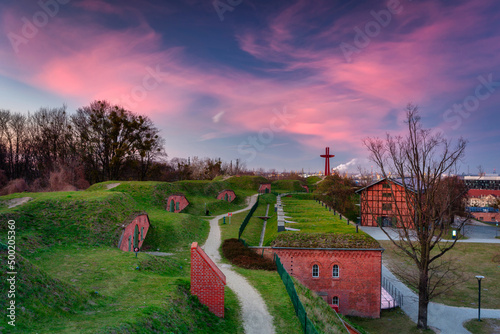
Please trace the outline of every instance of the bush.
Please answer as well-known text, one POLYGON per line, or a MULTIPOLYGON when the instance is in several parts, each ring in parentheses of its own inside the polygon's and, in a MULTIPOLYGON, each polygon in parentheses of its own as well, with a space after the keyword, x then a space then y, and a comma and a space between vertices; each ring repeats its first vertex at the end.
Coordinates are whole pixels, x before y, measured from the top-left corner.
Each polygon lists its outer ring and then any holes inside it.
POLYGON ((231 239, 227 239, 223 242, 222 249, 224 257, 228 259, 231 263, 239 267, 247 269, 253 269, 273 271, 276 270, 276 266, 274 262, 266 258, 260 256, 253 251, 247 247, 243 245, 244 244, 237 239, 233 238, 231 239))

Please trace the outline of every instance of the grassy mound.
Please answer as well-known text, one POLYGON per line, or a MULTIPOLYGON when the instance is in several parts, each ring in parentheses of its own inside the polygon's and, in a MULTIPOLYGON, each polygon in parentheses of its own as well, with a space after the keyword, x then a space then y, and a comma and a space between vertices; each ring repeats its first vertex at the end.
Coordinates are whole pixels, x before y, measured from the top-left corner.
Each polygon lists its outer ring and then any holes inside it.
MULTIPOLYGON (((153 307, 149 307, 144 310, 142 318, 135 322, 128 322, 118 326, 108 327, 98 332, 102 334, 114 334, 153 333, 243 333, 242 325, 235 321, 237 314, 237 310, 225 306, 226 319, 219 318, 209 311, 207 307, 199 302, 198 298, 190 295, 189 288, 189 282, 183 282, 178 282, 178 288, 169 303, 165 305, 153 307)), ((228 291, 225 298, 232 299, 237 298, 232 292, 228 291)))
MULTIPOLYGON (((16 312, 16 327, 14 328, 7 324, 8 318, 4 315, 0 321, 0 333, 9 332, 6 329, 16 332, 29 332, 27 329, 34 323, 39 323, 50 319, 54 320, 63 319, 76 312, 82 312, 94 308, 98 301, 99 297, 85 292, 78 288, 56 278, 52 278, 45 272, 41 270, 19 254, 16 254, 16 284, 15 300, 17 309, 16 312)), ((7 268, 7 251, 0 251, 0 262, 2 268, 7 268)), ((0 295, 7 297, 8 284, 0 284, 0 295)), ((2 310, 6 309, 8 305, 9 299, 5 298, 0 298, 0 306, 2 310)))
POLYGON ((306 190, 305 189, 301 187, 301 182, 298 180, 278 180, 273 182, 272 183, 272 189, 273 191, 282 192, 306 192, 306 190))
POLYGON ((360 249, 381 248, 380 244, 370 236, 364 233, 354 234, 322 233, 297 233, 281 232, 271 244, 274 247, 288 247, 311 248, 349 248, 360 249))
POLYGON ((266 258, 263 258, 247 247, 244 246, 242 242, 237 239, 233 238, 224 240, 222 247, 222 251, 225 258, 229 260, 233 264, 242 268, 251 269, 276 270, 276 265, 270 260, 266 258))
MULTIPOLYGON (((138 205, 130 196, 121 193, 101 192, 57 192, 53 193, 33 193, 27 194, 34 199, 22 205, 11 209, 5 208, 0 209, 0 220, 5 221, 12 219, 16 221, 17 245, 23 251, 34 251, 40 248, 56 245, 75 243, 96 246, 102 245, 111 246, 116 246, 122 231, 121 225, 125 219, 135 212, 140 211, 138 205)), ((0 230, 6 232, 6 224, 1 224, 0 230)))
POLYGON ((259 176, 251 176, 246 175, 242 176, 234 176, 226 180, 233 187, 238 189, 247 190, 257 191, 261 183, 269 183, 269 182, 266 178, 259 176))

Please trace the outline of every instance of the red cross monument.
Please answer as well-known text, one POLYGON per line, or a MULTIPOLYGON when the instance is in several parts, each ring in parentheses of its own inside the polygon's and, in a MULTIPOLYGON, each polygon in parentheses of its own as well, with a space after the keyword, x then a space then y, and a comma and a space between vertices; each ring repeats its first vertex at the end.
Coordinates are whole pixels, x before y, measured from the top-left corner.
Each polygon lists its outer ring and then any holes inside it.
POLYGON ((330 158, 334 157, 336 155, 330 155, 330 148, 328 147, 326 147, 326 150, 324 155, 319 155, 323 158, 325 158, 325 176, 330 175, 330 158))

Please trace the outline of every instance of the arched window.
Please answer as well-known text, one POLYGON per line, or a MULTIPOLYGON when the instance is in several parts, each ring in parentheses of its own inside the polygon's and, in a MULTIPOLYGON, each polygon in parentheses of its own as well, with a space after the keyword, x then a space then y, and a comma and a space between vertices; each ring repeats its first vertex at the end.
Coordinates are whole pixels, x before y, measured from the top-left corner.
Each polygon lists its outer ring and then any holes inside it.
POLYGON ((339 277, 339 267, 338 265, 334 265, 332 269, 332 276, 335 277, 339 277))
POLYGON ((319 266, 316 264, 314 264, 312 268, 312 277, 319 277, 319 266))
POLYGON ((338 296, 334 296, 332 299, 332 304, 335 305, 339 305, 339 300, 338 296))
POLYGON ((176 205, 175 210, 178 211, 180 207, 180 202, 176 202, 176 205))

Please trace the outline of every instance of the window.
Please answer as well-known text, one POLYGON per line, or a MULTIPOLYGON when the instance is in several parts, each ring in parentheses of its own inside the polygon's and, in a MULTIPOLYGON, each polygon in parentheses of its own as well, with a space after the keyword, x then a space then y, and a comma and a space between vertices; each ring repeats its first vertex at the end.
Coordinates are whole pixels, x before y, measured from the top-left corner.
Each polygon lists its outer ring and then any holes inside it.
POLYGON ((384 193, 383 192, 382 197, 390 197, 393 195, 390 193, 384 193))
POLYGON ((176 202, 176 210, 179 210, 180 204, 180 202, 176 202))
POLYGON ((338 296, 334 296, 332 299, 332 304, 335 305, 339 305, 339 300, 338 296))
POLYGON ((316 264, 314 264, 312 268, 312 277, 319 277, 319 266, 316 264))
POLYGON ((382 186, 382 188, 389 189, 390 189, 390 184, 386 183, 385 182, 382 186))
POLYGON ((339 277, 339 267, 338 265, 334 265, 332 269, 332 276, 335 277, 339 277))
POLYGON ((392 204, 390 203, 382 203, 382 210, 387 211, 393 210, 392 209, 392 204))

